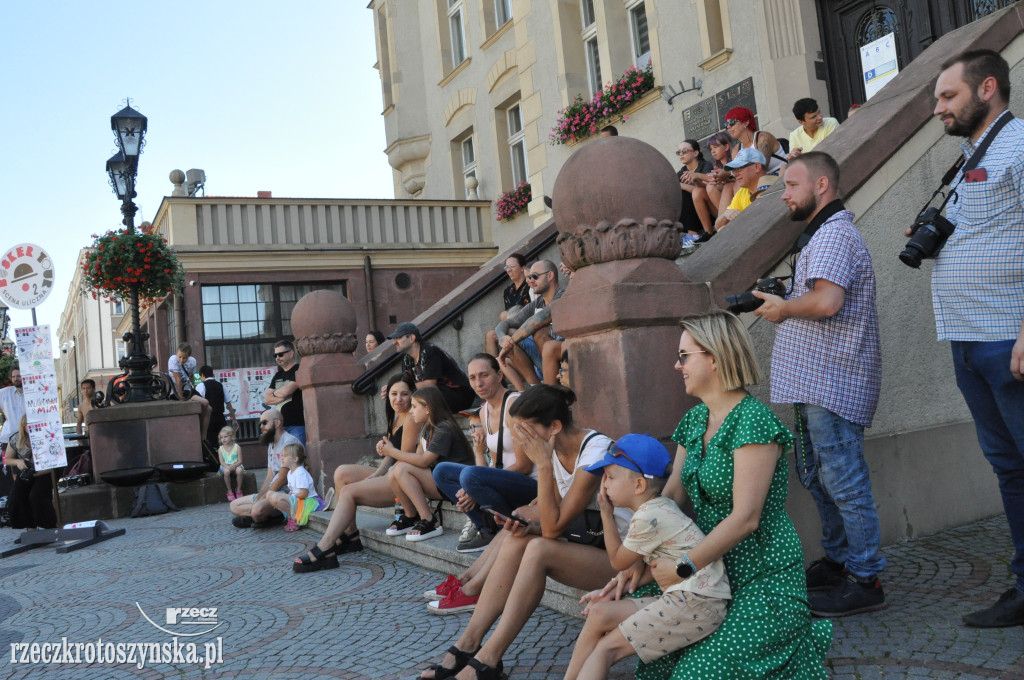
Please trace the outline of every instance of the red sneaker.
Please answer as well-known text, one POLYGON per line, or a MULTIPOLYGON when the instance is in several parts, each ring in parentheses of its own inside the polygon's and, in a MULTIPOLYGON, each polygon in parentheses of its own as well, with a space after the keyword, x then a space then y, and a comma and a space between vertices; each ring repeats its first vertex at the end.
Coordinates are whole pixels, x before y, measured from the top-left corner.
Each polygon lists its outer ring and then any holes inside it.
POLYGON ((433 614, 442 615, 473 611, 477 605, 480 596, 468 596, 463 592, 461 586, 440 601, 436 601, 428 603, 428 611, 433 614))
POLYGON ((442 583, 431 590, 424 592, 423 595, 427 600, 442 600, 453 590, 457 588, 461 588, 461 584, 457 578, 453 575, 449 574, 442 583))

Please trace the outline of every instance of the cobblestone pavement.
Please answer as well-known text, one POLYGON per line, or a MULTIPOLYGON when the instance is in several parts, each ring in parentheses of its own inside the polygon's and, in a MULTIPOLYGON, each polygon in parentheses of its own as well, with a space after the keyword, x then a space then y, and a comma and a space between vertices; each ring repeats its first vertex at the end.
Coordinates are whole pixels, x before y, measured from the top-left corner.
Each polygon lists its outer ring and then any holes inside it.
MULTIPOLYGON (((368 551, 344 557, 341 569, 294 576, 288 564, 316 535, 311 532, 237 530, 230 525, 225 507, 195 508, 157 517, 110 522, 128 534, 63 556, 48 547, 0 560, 0 652, 5 658, 0 678, 150 678, 410 678, 441 655, 468 619, 468 614, 440 617, 427 614, 420 593, 440 580, 437 574, 368 551), (216 607, 217 629, 178 642, 197 641, 200 656, 220 639, 223 661, 208 667, 183 661, 147 664, 143 670, 129 664, 12 664, 10 643, 77 642, 172 644, 172 638, 143 617, 175 633, 202 631, 204 627, 166 623, 168 607, 216 607)), ((1007 585, 1009 541, 1005 523, 998 518, 889 548, 885 586, 891 606, 887 611, 836 620, 836 638, 829 659, 836 680, 908 678, 960 679, 997 678, 1024 680, 1024 628, 977 630, 961 627, 959 615, 992 601, 1007 585)), ((505 659, 514 679, 561 677, 581 622, 540 608, 505 659)), ((615 667, 614 677, 632 678, 632 661, 615 667)), ((18 532, 0 528, 0 547, 11 543, 18 532)))

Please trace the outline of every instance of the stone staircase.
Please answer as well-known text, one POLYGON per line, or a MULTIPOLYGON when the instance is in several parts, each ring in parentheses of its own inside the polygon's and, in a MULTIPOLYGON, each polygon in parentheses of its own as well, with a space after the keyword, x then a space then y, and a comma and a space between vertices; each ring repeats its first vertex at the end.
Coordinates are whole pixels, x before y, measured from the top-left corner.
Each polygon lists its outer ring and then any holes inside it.
MULTIPOLYGON (((439 572, 438 583, 447 573, 460 574, 482 553, 460 553, 456 551, 459 536, 466 520, 465 515, 445 501, 441 511, 444 534, 435 538, 417 542, 409 542, 403 536, 389 537, 384 532, 394 519, 393 509, 358 507, 356 519, 364 546, 379 553, 439 572)), ((566 615, 578 617, 582 607, 579 602, 584 592, 548 579, 546 591, 541 604, 566 615)), ((321 512, 312 514, 307 527, 321 534, 326 529, 331 512, 321 512)))

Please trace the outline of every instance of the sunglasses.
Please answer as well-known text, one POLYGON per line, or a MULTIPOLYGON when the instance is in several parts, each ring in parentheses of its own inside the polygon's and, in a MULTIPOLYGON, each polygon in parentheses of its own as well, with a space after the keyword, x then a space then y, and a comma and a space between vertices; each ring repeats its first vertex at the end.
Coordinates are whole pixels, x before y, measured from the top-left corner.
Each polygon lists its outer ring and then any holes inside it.
POLYGON ((542 277, 545 273, 546 274, 551 272, 546 272, 543 274, 535 274, 531 273, 526 277, 530 280, 537 280, 542 277))
POLYGON ((685 364, 689 355, 701 353, 706 353, 706 350, 701 350, 690 352, 679 350, 678 353, 678 359, 680 366, 686 365, 685 364))
POLYGON ((273 421, 266 420, 262 420, 258 422, 260 427, 271 425, 269 424, 273 421))
POLYGON ((688 149, 684 150, 677 150, 674 155, 681 156, 689 153, 693 153, 695 151, 692 149, 688 149))
POLYGON ((646 478, 653 479, 653 475, 647 474, 642 472, 642 467, 639 465, 623 451, 613 442, 605 452, 615 458, 621 457, 625 459, 634 466, 635 470, 641 473, 646 478))
POLYGON ((726 127, 731 127, 741 122, 739 119, 730 119, 726 121, 726 127))
POLYGON ((274 355, 277 359, 283 357, 288 354, 291 350, 285 350, 287 351, 279 352, 275 352, 274 355))

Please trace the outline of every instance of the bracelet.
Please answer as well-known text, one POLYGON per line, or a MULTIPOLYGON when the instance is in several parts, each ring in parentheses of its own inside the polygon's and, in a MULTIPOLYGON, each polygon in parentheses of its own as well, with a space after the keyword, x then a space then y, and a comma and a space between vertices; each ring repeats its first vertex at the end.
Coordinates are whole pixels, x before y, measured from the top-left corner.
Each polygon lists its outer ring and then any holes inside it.
POLYGON ((690 559, 687 554, 684 553, 679 561, 685 562, 692 570, 695 575, 698 570, 690 559))

